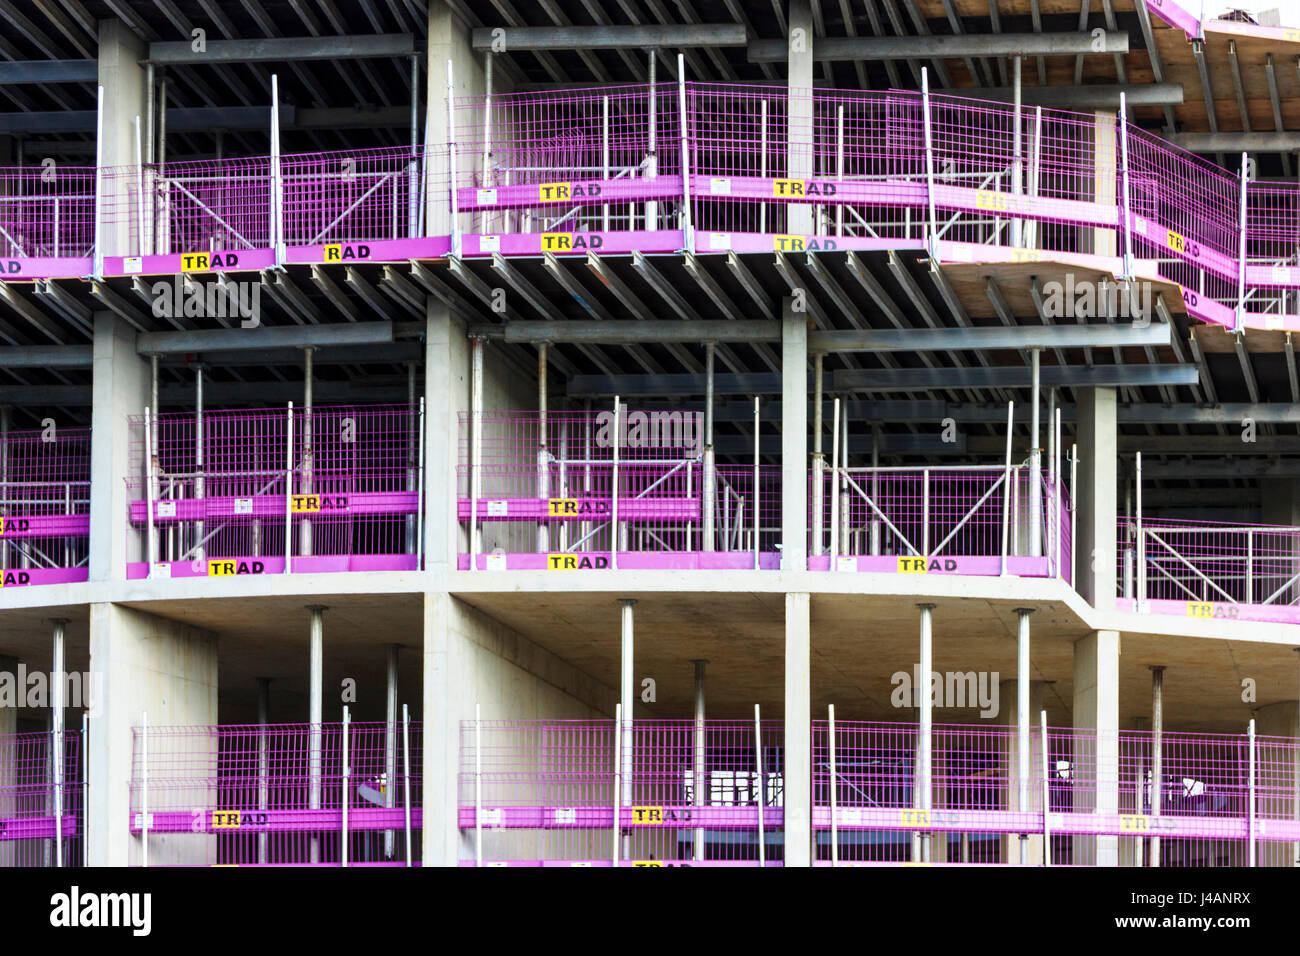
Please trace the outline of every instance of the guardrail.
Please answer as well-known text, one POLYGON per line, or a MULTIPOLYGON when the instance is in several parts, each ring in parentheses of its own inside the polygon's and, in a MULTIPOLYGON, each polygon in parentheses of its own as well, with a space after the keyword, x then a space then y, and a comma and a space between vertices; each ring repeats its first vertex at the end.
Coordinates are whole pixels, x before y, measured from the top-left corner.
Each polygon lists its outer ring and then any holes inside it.
POLYGON ((87 581, 89 556, 90 430, 86 428, 54 428, 0 433, 0 587, 87 581))
MULTIPOLYGON (((116 254, 92 265, 111 274, 227 271, 290 263, 389 261, 458 255, 925 249, 942 261, 1034 261, 1051 259, 1128 278, 1177 282, 1193 315, 1221 325, 1300 329, 1300 185, 1248 181, 1246 163, 1234 174, 1128 125, 1123 110, 1117 116, 1012 106, 930 93, 819 90, 792 93, 785 88, 683 83, 460 98, 450 142, 410 147, 107 168, 102 172, 99 214, 56 254, 51 241, 27 242, 9 228, 7 278, 87 274, 92 233, 103 233, 116 254)), ((0 224, 50 221, 49 196, 32 194, 31 169, 0 172, 16 183, 0 203, 0 224)), ((66 181, 77 197, 90 196, 83 173, 66 181)))
POLYGON ((408 719, 405 709, 396 723, 344 721, 340 723, 151 727, 144 723, 133 729, 130 830, 141 838, 141 865, 212 866, 291 865, 408 866, 420 860, 422 724, 408 719))
POLYGON ((423 527, 423 411, 409 406, 369 406, 293 407, 282 410, 219 411, 132 416, 128 521, 133 531, 127 570, 128 578, 214 576, 358 570, 418 570, 423 527))
POLYGON ((51 731, 0 735, 0 867, 47 867, 84 865, 85 830, 83 812, 85 769, 83 761, 83 730, 64 731, 59 742, 51 731))
MULTIPOLYGON (((1106 843, 1122 864, 1154 855, 1164 866, 1281 865, 1300 845, 1300 779, 1296 775, 1296 739, 1247 735, 1121 732, 1045 727, 1045 720, 1030 730, 1027 772, 1022 774, 1015 726, 935 725, 930 742, 929 797, 920 799, 919 734, 916 723, 815 721, 812 730, 812 821, 817 862, 861 865, 915 861, 975 863, 1020 863, 1020 841, 1027 839, 1025 863, 1091 864, 1106 843)), ((460 827, 474 834, 475 856, 462 865, 503 861, 516 865, 618 865, 756 865, 761 833, 767 861, 783 857, 784 790, 782 722, 637 720, 627 730, 621 750, 614 720, 579 721, 464 721, 461 729, 460 827)))

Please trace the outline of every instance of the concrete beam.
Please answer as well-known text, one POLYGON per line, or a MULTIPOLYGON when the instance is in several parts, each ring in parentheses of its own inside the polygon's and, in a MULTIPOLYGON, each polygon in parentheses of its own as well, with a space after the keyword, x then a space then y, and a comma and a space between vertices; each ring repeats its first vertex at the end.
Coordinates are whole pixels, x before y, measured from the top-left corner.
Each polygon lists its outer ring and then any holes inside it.
POLYGON ((191 330, 141 333, 136 338, 137 350, 142 355, 157 354, 255 350, 282 348, 329 347, 390 343, 394 342, 393 323, 386 321, 372 321, 361 323, 340 323, 311 326, 259 326, 255 328, 191 330))
POLYGON ((330 60, 413 56, 417 53, 413 35, 405 33, 390 34, 306 37, 255 38, 232 40, 208 40, 203 51, 195 51, 190 40, 154 42, 149 45, 147 61, 159 65, 202 65, 320 59, 330 60))
POLYGON ((93 59, 68 59, 70 60, 14 61, 0 63, 0 86, 31 84, 73 83, 78 82, 95 83, 98 78, 98 61, 93 59))
MULTIPOLYGON (((934 58, 991 57, 1035 55, 1082 55, 1094 53, 1115 54, 1129 52, 1129 39, 1126 32, 1106 32, 1099 45, 1089 33, 970 34, 888 37, 818 37, 813 47, 812 56, 817 61, 897 60, 934 58)), ((748 60, 752 63, 785 62, 788 52, 786 40, 757 40, 748 44, 748 60)))
MULTIPOLYGON (((410 107, 352 108, 297 108, 292 105, 280 104, 281 127, 295 129, 325 129, 406 128, 410 119, 410 107)), ((167 115, 168 131, 255 130, 269 129, 269 110, 265 107, 189 107, 169 109, 167 115)), ((0 133, 93 133, 96 125, 95 111, 75 111, 0 113, 0 133)))
POLYGON ((622 25, 531 27, 504 27, 475 29, 472 33, 472 45, 474 50, 511 53, 523 51, 554 50, 609 50, 653 48, 722 47, 745 46, 749 39, 744 24, 654 24, 650 25, 622 25))
POLYGON ((0 368, 53 368, 64 369, 92 367, 92 345, 63 345, 40 346, 33 345, 0 348, 0 368))

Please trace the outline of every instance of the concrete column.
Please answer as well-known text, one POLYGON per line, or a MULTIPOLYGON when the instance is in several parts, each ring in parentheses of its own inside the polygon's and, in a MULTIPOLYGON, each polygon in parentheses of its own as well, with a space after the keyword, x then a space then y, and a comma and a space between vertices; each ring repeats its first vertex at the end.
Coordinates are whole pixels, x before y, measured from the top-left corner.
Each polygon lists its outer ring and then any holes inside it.
MULTIPOLYGON (((1152 678, 1151 763, 1151 778, 1152 782, 1150 816, 1160 817, 1164 790, 1163 777, 1163 674, 1166 668, 1162 666, 1151 666, 1152 678)), ((1150 866, 1160 867, 1160 837, 1153 833, 1150 842, 1150 866)))
MULTIPOLYGON (((398 778, 398 740, 401 728, 398 722, 398 672, 400 645, 391 643, 387 650, 385 749, 384 792, 384 807, 389 808, 395 807, 396 782, 398 778)), ((392 859, 396 850, 395 831, 385 831, 385 859, 392 859)))
POLYGON ((1079 456, 1076 519, 1075 578, 1077 591, 1099 610, 1113 610, 1116 605, 1116 546, 1117 464, 1116 393, 1114 388, 1086 388, 1078 390, 1077 417, 1079 456))
MULTIPOLYGON (((269 677, 258 677, 258 723, 262 728, 259 733, 258 754, 258 777, 259 781, 258 810, 266 810, 269 806, 269 763, 268 742, 265 726, 270 723, 269 713, 270 705, 270 685, 273 679, 269 677)), ((269 862, 268 849, 268 834, 262 831, 258 836, 258 862, 262 864, 269 862)))
MULTIPOLYGON (((17 794, 14 790, 17 782, 16 749, 11 738, 17 731, 18 708, 15 701, 15 706, 0 706, 0 820, 16 816, 17 794)), ((19 862, 18 843, 14 841, 0 841, 0 868, 15 867, 19 862)), ((0 656, 0 674, 12 675, 16 683, 19 663, 16 657, 0 656)), ((15 693, 21 693, 22 689, 15 684, 15 693)))
MULTIPOLYGON (((933 707, 934 703, 933 684, 933 647, 932 614, 935 604, 917 604, 920 614, 918 686, 918 722, 914 792, 914 804, 916 810, 927 811, 933 809, 933 707)), ((930 862, 933 833, 923 830, 913 841, 913 862, 930 862), (920 852, 920 861, 915 860, 917 848, 920 852)))
POLYGON ((811 821, 811 752, 810 598, 809 593, 786 593, 784 773, 784 818, 785 866, 812 866, 811 821))
MULTIPOLYGON (((694 660, 694 730, 693 753, 693 803, 697 808, 707 805, 708 788, 705 719, 706 721, 705 678, 707 660, 694 660)), ((700 861, 705 860, 705 830, 698 826, 693 832, 693 859, 700 861)))
MULTIPOLYGON (((1094 115, 1094 154, 1093 175, 1091 181, 1085 181, 1085 198, 1099 205, 1115 206, 1117 202, 1116 186, 1118 166, 1118 115, 1098 110, 1094 115)), ((1117 252, 1116 233, 1114 229, 1098 227, 1081 227, 1081 251, 1102 256, 1115 256, 1117 252)))
POLYGON ((453 597, 442 591, 428 591, 424 599, 423 689, 424 748, 423 758, 422 861, 423 866, 455 866, 459 860, 462 838, 458 826, 459 721, 473 715, 473 689, 459 679, 467 664, 459 637, 451 627, 453 597))
POLYGON ((458 415, 462 408, 458 399, 466 387, 465 342, 446 305, 430 295, 427 300, 425 355, 425 489, 425 566, 428 571, 443 574, 455 568, 460 539, 459 523, 457 517, 456 452, 459 429, 458 415))
POLYGON ((136 354, 134 329, 111 312, 95 312, 93 320, 93 386, 89 558, 89 581, 125 580, 127 561, 145 560, 141 535, 127 528, 128 497, 127 478, 136 479, 135 492, 143 495, 143 474, 131 474, 129 451, 131 446, 128 416, 142 414, 149 399, 150 380, 149 365, 136 354))
MULTIPOLYGON (((451 59, 453 68, 453 98, 483 94, 485 87, 484 61, 473 53, 470 43, 470 27, 452 11, 446 0, 430 0, 428 5, 427 78, 426 96, 428 141, 436 147, 449 142, 448 112, 447 63, 451 59)), ((446 235, 450 233, 448 158, 442 151, 429 155, 427 171, 428 185, 426 196, 425 235, 446 235)), ((479 159, 463 148, 457 158, 459 186, 471 185, 473 166, 479 159)), ((494 92, 499 92, 506 77, 501 69, 493 73, 494 92)), ((460 126, 453 103, 453 123, 460 126)))
MULTIPOLYGON (((1119 711, 1118 688, 1121 639, 1118 631, 1103 630, 1094 632, 1074 642, 1074 688, 1072 722, 1076 732, 1072 773, 1075 782, 1074 809, 1079 813, 1118 814, 1119 755, 1118 750, 1119 711)), ((1118 865, 1118 836, 1079 836, 1073 840, 1073 864, 1118 865)))
MULTIPOLYGON (((637 602, 633 599, 620 599, 620 646, 621 754, 621 787, 620 794, 623 806, 634 806, 634 790, 633 716, 635 697, 634 654, 634 607, 637 602)), ((623 836, 623 859, 631 859, 631 835, 625 832, 623 836)))
MULTIPOLYGON (((157 743, 150 747, 151 767, 166 754, 170 760, 185 760, 190 767, 216 761, 216 737, 197 733, 183 741, 173 738, 163 745, 158 728, 177 726, 211 726, 217 723, 218 643, 215 635, 128 607, 106 603, 90 604, 90 672, 101 677, 89 726, 87 807, 88 866, 127 866, 140 862, 141 838, 130 833, 130 784, 133 774, 133 732, 146 712, 157 743)), ((149 865, 176 863, 206 864, 215 861, 215 838, 207 834, 151 834, 149 865)), ((167 807, 151 800, 150 810, 216 808, 216 790, 201 781, 187 791, 167 790, 167 807)))
MULTIPOLYGON (((308 757, 309 809, 319 809, 321 805, 323 694, 323 614, 327 607, 320 605, 311 605, 306 608, 310 613, 309 652, 309 736, 308 757)), ((319 863, 319 833, 311 834, 310 862, 319 863)))
POLYGON ((782 348, 782 399, 783 403, 782 442, 782 559, 784 570, 807 570, 808 509, 807 396, 808 355, 807 346, 807 315, 793 310, 793 298, 786 298, 783 303, 782 348))
POLYGON ((103 222, 104 255, 123 255, 136 253, 131 237, 136 230, 137 181, 135 175, 122 167, 134 167, 136 163, 136 117, 143 123, 146 111, 146 73, 140 62, 147 56, 146 46, 121 20, 113 19, 98 22, 98 83, 104 90, 102 142, 102 161, 106 170, 113 170, 102 181, 103 209, 113 214, 103 222))
MULTIPOLYGON (((1300 705, 1295 699, 1262 706, 1255 713, 1259 755, 1258 767, 1267 768, 1267 787, 1258 789, 1259 815, 1300 821, 1300 738, 1300 705), (1272 738, 1290 738, 1290 741, 1276 741, 1272 738)), ((1300 844, 1292 842, 1261 841, 1257 843, 1258 866, 1300 866, 1300 844)))
MULTIPOLYGON (((1043 777, 1042 744, 1039 716, 1043 710, 1047 681, 1026 679, 1027 702, 1026 709, 1029 716, 1027 773, 1030 784, 1027 800, 1022 800, 1019 786, 1021 765, 1019 739, 1004 738, 1005 756, 1005 786, 1004 809, 1018 811, 1023 807, 1035 812, 1041 812, 1041 782, 1043 777)), ((1006 834, 1001 837, 1001 861, 1018 864, 1023 844, 1027 863, 1037 866, 1042 860, 1042 834, 1006 834)), ((1020 708, 1019 703, 1020 683, 1018 679, 999 681, 999 709, 995 722, 1006 727, 1018 727, 1020 708), (1017 701, 1017 707, 1010 707, 1006 702, 1017 701)))
MULTIPOLYGON (((787 177, 791 179, 808 179, 814 172, 813 137, 813 52, 814 32, 810 0, 790 0, 788 11, 789 38, 788 47, 788 86, 787 177)), ((813 205, 799 203, 786 206, 786 232, 795 236, 814 233, 813 205)), ((800 406, 804 405, 805 399, 801 397, 800 406)))

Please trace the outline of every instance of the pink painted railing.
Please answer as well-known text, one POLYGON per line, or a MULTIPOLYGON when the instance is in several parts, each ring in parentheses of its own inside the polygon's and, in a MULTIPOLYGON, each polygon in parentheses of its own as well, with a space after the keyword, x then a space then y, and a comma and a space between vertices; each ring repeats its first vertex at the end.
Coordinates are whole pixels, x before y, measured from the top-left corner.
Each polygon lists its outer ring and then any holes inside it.
POLYGON ((85 581, 88 577, 90 472, 90 429, 65 427, 0 434, 0 587, 85 581))
MULTIPOLYGON (((1113 118, 1051 109, 1024 110, 1019 153, 1014 147, 1014 111, 1007 105, 934 94, 928 102, 917 93, 821 90, 791 95, 785 88, 689 83, 461 98, 451 143, 371 150, 104 169, 101 229, 116 253, 104 265, 111 272, 264 268, 275 262, 399 261, 454 252, 461 255, 853 250, 925 248, 946 261, 1057 261, 1124 274, 1147 278, 1178 282, 1195 317, 1223 325, 1250 324, 1300 329, 1300 185, 1247 182, 1243 208, 1240 172, 1224 170, 1113 118), (237 260, 132 263, 122 256, 205 254, 235 252, 237 260), (928 108, 932 145, 927 163, 924 130, 928 108)), ((93 194, 93 171, 68 169, 49 183, 35 171, 13 170, 0 200, 0 239, 17 265, 5 275, 84 274, 40 259, 54 254, 55 210, 75 220, 75 241, 60 239, 58 256, 89 256, 94 229, 83 198, 93 194)))
POLYGON ((1118 590, 1120 597, 1140 603, 1137 609, 1207 618, 1235 618, 1300 622, 1300 529, 1287 526, 1229 524, 1217 522, 1143 518, 1139 536, 1137 520, 1124 517, 1118 523, 1118 590))
POLYGON ((54 735, 48 732, 0 735, 0 867, 54 867, 61 861, 63 866, 79 866, 84 864, 84 851, 82 733, 78 731, 64 731, 62 738, 62 758, 56 769, 54 735))
MULTIPOLYGON (((1042 864, 1045 832, 1053 864, 1095 864, 1098 837, 1121 837, 1121 861, 1131 863, 1134 852, 1150 853, 1146 838, 1159 835, 1162 866, 1245 865, 1253 848, 1262 864, 1280 863, 1300 840, 1295 738, 1255 736, 1252 780, 1250 735, 1164 733, 1160 739, 1160 781, 1152 780, 1156 738, 1151 733, 1061 728, 1031 728, 1027 787, 1021 797, 1016 727, 1004 725, 934 725, 931 738, 931 800, 925 809, 916 800, 918 726, 909 722, 836 722, 833 755, 827 722, 812 723, 812 819, 818 861, 830 861, 833 825, 839 861, 865 863, 911 861, 916 838, 926 835, 934 862, 1019 862, 1018 834, 1035 836, 1027 863, 1042 864)), ((460 827, 483 837, 483 860, 608 865, 613 856, 615 782, 620 783, 618 823, 623 859, 687 866, 699 841, 702 865, 756 863, 760 801, 769 860, 782 858, 784 792, 783 723, 763 722, 761 747, 755 747, 753 722, 637 719, 625 733, 631 759, 616 758, 614 720, 465 722, 461 727, 460 827)), ((973 708, 978 678, 968 674, 973 708)))
POLYGON ((151 841, 149 865, 341 865, 345 840, 348 866, 405 866, 409 836, 412 862, 419 863, 422 816, 422 725, 398 721, 391 726, 383 722, 163 727, 134 728, 130 832, 151 841))
POLYGON ((290 571, 411 570, 417 567, 422 522, 419 412, 406 406, 338 406, 288 410, 204 411, 200 433, 194 413, 163 414, 149 421, 149 438, 155 452, 147 453, 145 418, 131 417, 130 524, 134 532, 128 556, 128 577, 146 577, 153 561, 155 576, 210 576, 279 573, 290 571))
POLYGON ((0 258, 21 257, 47 259, 90 256, 94 243, 94 167, 43 166, 39 167, 0 167, 0 258))

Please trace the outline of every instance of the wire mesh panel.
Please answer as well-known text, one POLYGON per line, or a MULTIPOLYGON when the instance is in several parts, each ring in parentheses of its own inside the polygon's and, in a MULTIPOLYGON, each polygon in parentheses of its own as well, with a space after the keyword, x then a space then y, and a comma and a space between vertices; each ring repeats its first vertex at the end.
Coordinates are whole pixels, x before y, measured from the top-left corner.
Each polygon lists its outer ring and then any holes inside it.
POLYGON ((89 550, 90 430, 85 428, 50 428, 37 431, 8 432, 0 434, 0 572, 4 573, 3 585, 85 580, 89 550))
POLYGON ((147 453, 144 417, 131 418, 130 523, 137 533, 138 559, 173 563, 172 573, 219 574, 283 571, 286 554, 296 559, 293 570, 401 570, 415 567, 421 518, 418 502, 421 470, 419 412, 406 405, 294 408, 291 421, 288 410, 208 411, 199 419, 195 413, 163 414, 150 423, 153 454, 147 453))
POLYGON ((94 243, 95 167, 43 166, 37 167, 0 167, 0 257, 86 257, 91 255, 94 243))
POLYGON ((399 723, 372 723, 167 727, 135 728, 131 790, 131 833, 148 842, 149 865, 342 865, 346 838, 348 865, 406 865, 408 834, 413 862, 419 861, 419 832, 422 821, 421 724, 411 723, 406 729, 399 723), (342 761, 346 737, 348 762, 342 761))
POLYGON ((0 867, 84 866, 84 844, 82 734, 78 731, 63 731, 60 761, 55 759, 60 752, 52 732, 23 733, 0 735, 0 867))
POLYGON ((405 147, 282 156, 280 165, 284 196, 285 243, 304 246, 405 238, 415 234, 420 201, 418 193, 423 156, 405 147))
POLYGON ((146 209, 145 246, 138 251, 156 254, 206 252, 237 252, 241 250, 268 248, 271 244, 271 159, 267 157, 240 158, 153 164, 145 169, 145 187, 151 197, 151 208, 146 209))
POLYGON ((498 95, 487 102, 481 97, 463 97, 457 100, 456 151, 458 171, 470 171, 458 208, 467 214, 465 230, 483 233, 538 233, 557 237, 541 251, 568 252, 575 234, 614 231, 680 229, 682 182, 680 109, 677 84, 659 84, 652 89, 645 86, 498 95))
MULTIPOLYGON (((481 555, 546 554, 559 561, 580 556, 599 556, 605 562, 612 551, 648 554, 682 554, 753 551, 754 544, 754 469, 719 465, 710 473, 705 463, 702 413, 686 411, 642 411, 623 407, 617 421, 611 411, 499 412, 480 414, 478 452, 475 460, 471 415, 463 413, 460 419, 460 463, 457 472, 458 515, 468 534, 471 525, 479 530, 474 552, 481 555)), ((768 513, 760 534, 770 552, 779 544, 779 493, 779 470, 769 468, 759 476, 759 514, 768 513)))
MULTIPOLYGON (((1216 603, 1293 606, 1300 602, 1300 530, 1289 526, 1242 525, 1200 521, 1179 521, 1143 518, 1140 545, 1135 519, 1121 518, 1119 524, 1119 562, 1121 593, 1149 600, 1163 600, 1210 606, 1216 603)), ((1189 608, 1191 616, 1206 616, 1189 608)))
POLYGON ((783 805, 781 723, 764 721, 758 749, 752 721, 634 721, 624 733, 628 746, 616 756, 617 729, 613 720, 553 722, 467 721, 461 725, 460 826, 468 837, 468 859, 477 859, 479 838, 484 862, 550 861, 608 865, 615 852, 615 784, 618 780, 618 855, 630 865, 692 862, 758 864, 759 805, 764 806, 765 858, 781 860, 780 809, 783 805))

